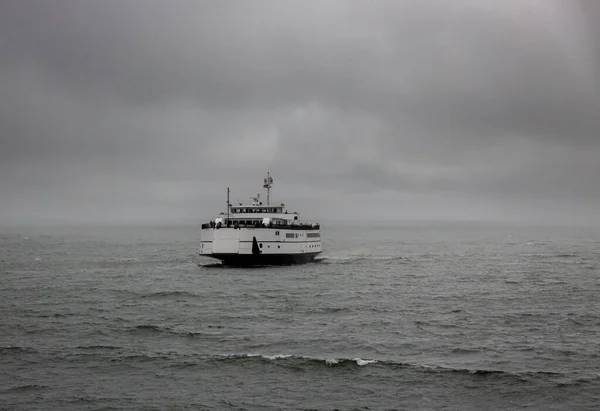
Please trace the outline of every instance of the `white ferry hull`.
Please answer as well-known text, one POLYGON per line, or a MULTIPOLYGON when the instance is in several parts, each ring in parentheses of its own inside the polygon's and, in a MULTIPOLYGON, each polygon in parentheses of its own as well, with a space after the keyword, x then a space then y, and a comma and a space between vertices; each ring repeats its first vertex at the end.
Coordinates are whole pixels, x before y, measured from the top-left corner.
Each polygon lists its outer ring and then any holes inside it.
POLYGON ((201 241, 199 255, 219 259, 226 265, 239 266, 270 265, 281 265, 302 264, 314 261, 316 256, 322 252, 320 234, 318 229, 289 229, 267 228, 240 228, 224 227, 222 228, 202 228, 201 233, 201 241))

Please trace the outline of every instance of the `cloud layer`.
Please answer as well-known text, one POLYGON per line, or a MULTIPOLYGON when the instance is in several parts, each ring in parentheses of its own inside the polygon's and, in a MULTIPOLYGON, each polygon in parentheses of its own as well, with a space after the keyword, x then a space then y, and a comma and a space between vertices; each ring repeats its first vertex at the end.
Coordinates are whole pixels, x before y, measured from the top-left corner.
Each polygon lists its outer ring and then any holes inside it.
POLYGON ((275 198, 315 218, 548 220, 598 223, 600 162, 600 8, 592 1, 553 1, 495 2, 455 1, 305 2, 164 1, 9 0, 0 5, 0 223, 42 221, 155 222, 204 219, 223 208, 225 187, 231 186, 235 198, 246 199, 260 190, 260 181, 268 169, 276 176, 275 198))

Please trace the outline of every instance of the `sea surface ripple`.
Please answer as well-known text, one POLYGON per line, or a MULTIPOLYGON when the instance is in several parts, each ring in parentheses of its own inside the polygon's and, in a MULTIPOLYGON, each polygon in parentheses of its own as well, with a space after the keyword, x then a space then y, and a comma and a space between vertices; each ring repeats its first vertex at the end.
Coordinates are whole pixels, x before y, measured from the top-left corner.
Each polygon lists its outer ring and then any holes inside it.
POLYGON ((597 410, 600 406, 600 230, 588 228, 439 223, 393 226, 322 226, 325 252, 317 263, 289 267, 223 268, 198 255, 199 227, 145 227, 3 228, 0 236, 0 410, 191 409, 273 410, 392 409, 421 410, 597 410))

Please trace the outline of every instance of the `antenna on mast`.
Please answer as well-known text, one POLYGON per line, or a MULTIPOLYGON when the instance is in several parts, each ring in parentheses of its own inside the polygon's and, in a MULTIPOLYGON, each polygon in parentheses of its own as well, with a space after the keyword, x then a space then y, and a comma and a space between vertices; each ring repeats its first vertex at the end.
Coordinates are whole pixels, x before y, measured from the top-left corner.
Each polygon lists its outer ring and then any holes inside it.
POLYGON ((229 221, 230 207, 231 206, 230 201, 230 189, 228 186, 227 191, 227 222, 229 221))
POLYGON ((271 205, 270 204, 270 190, 272 186, 273 180, 272 176, 271 178, 269 171, 267 174, 267 178, 264 179, 264 183, 263 188, 266 188, 267 190, 267 206, 271 205))

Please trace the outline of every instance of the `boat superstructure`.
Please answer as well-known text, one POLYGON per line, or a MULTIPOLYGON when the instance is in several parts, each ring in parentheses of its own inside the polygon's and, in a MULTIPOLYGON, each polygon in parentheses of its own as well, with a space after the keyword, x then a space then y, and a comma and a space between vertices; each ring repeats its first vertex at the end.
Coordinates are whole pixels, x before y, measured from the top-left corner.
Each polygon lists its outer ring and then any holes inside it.
POLYGON ((267 200, 265 205, 260 199, 260 194, 253 197, 250 203, 233 206, 229 201, 230 190, 227 188, 227 209, 208 223, 202 224, 199 253, 200 255, 219 259, 226 265, 248 266, 255 265, 280 265, 305 263, 313 261, 322 251, 319 223, 304 222, 300 220, 300 215, 296 212, 289 212, 283 203, 279 205, 271 205, 270 192, 274 181, 269 172, 264 180, 263 188, 267 190, 267 200))

